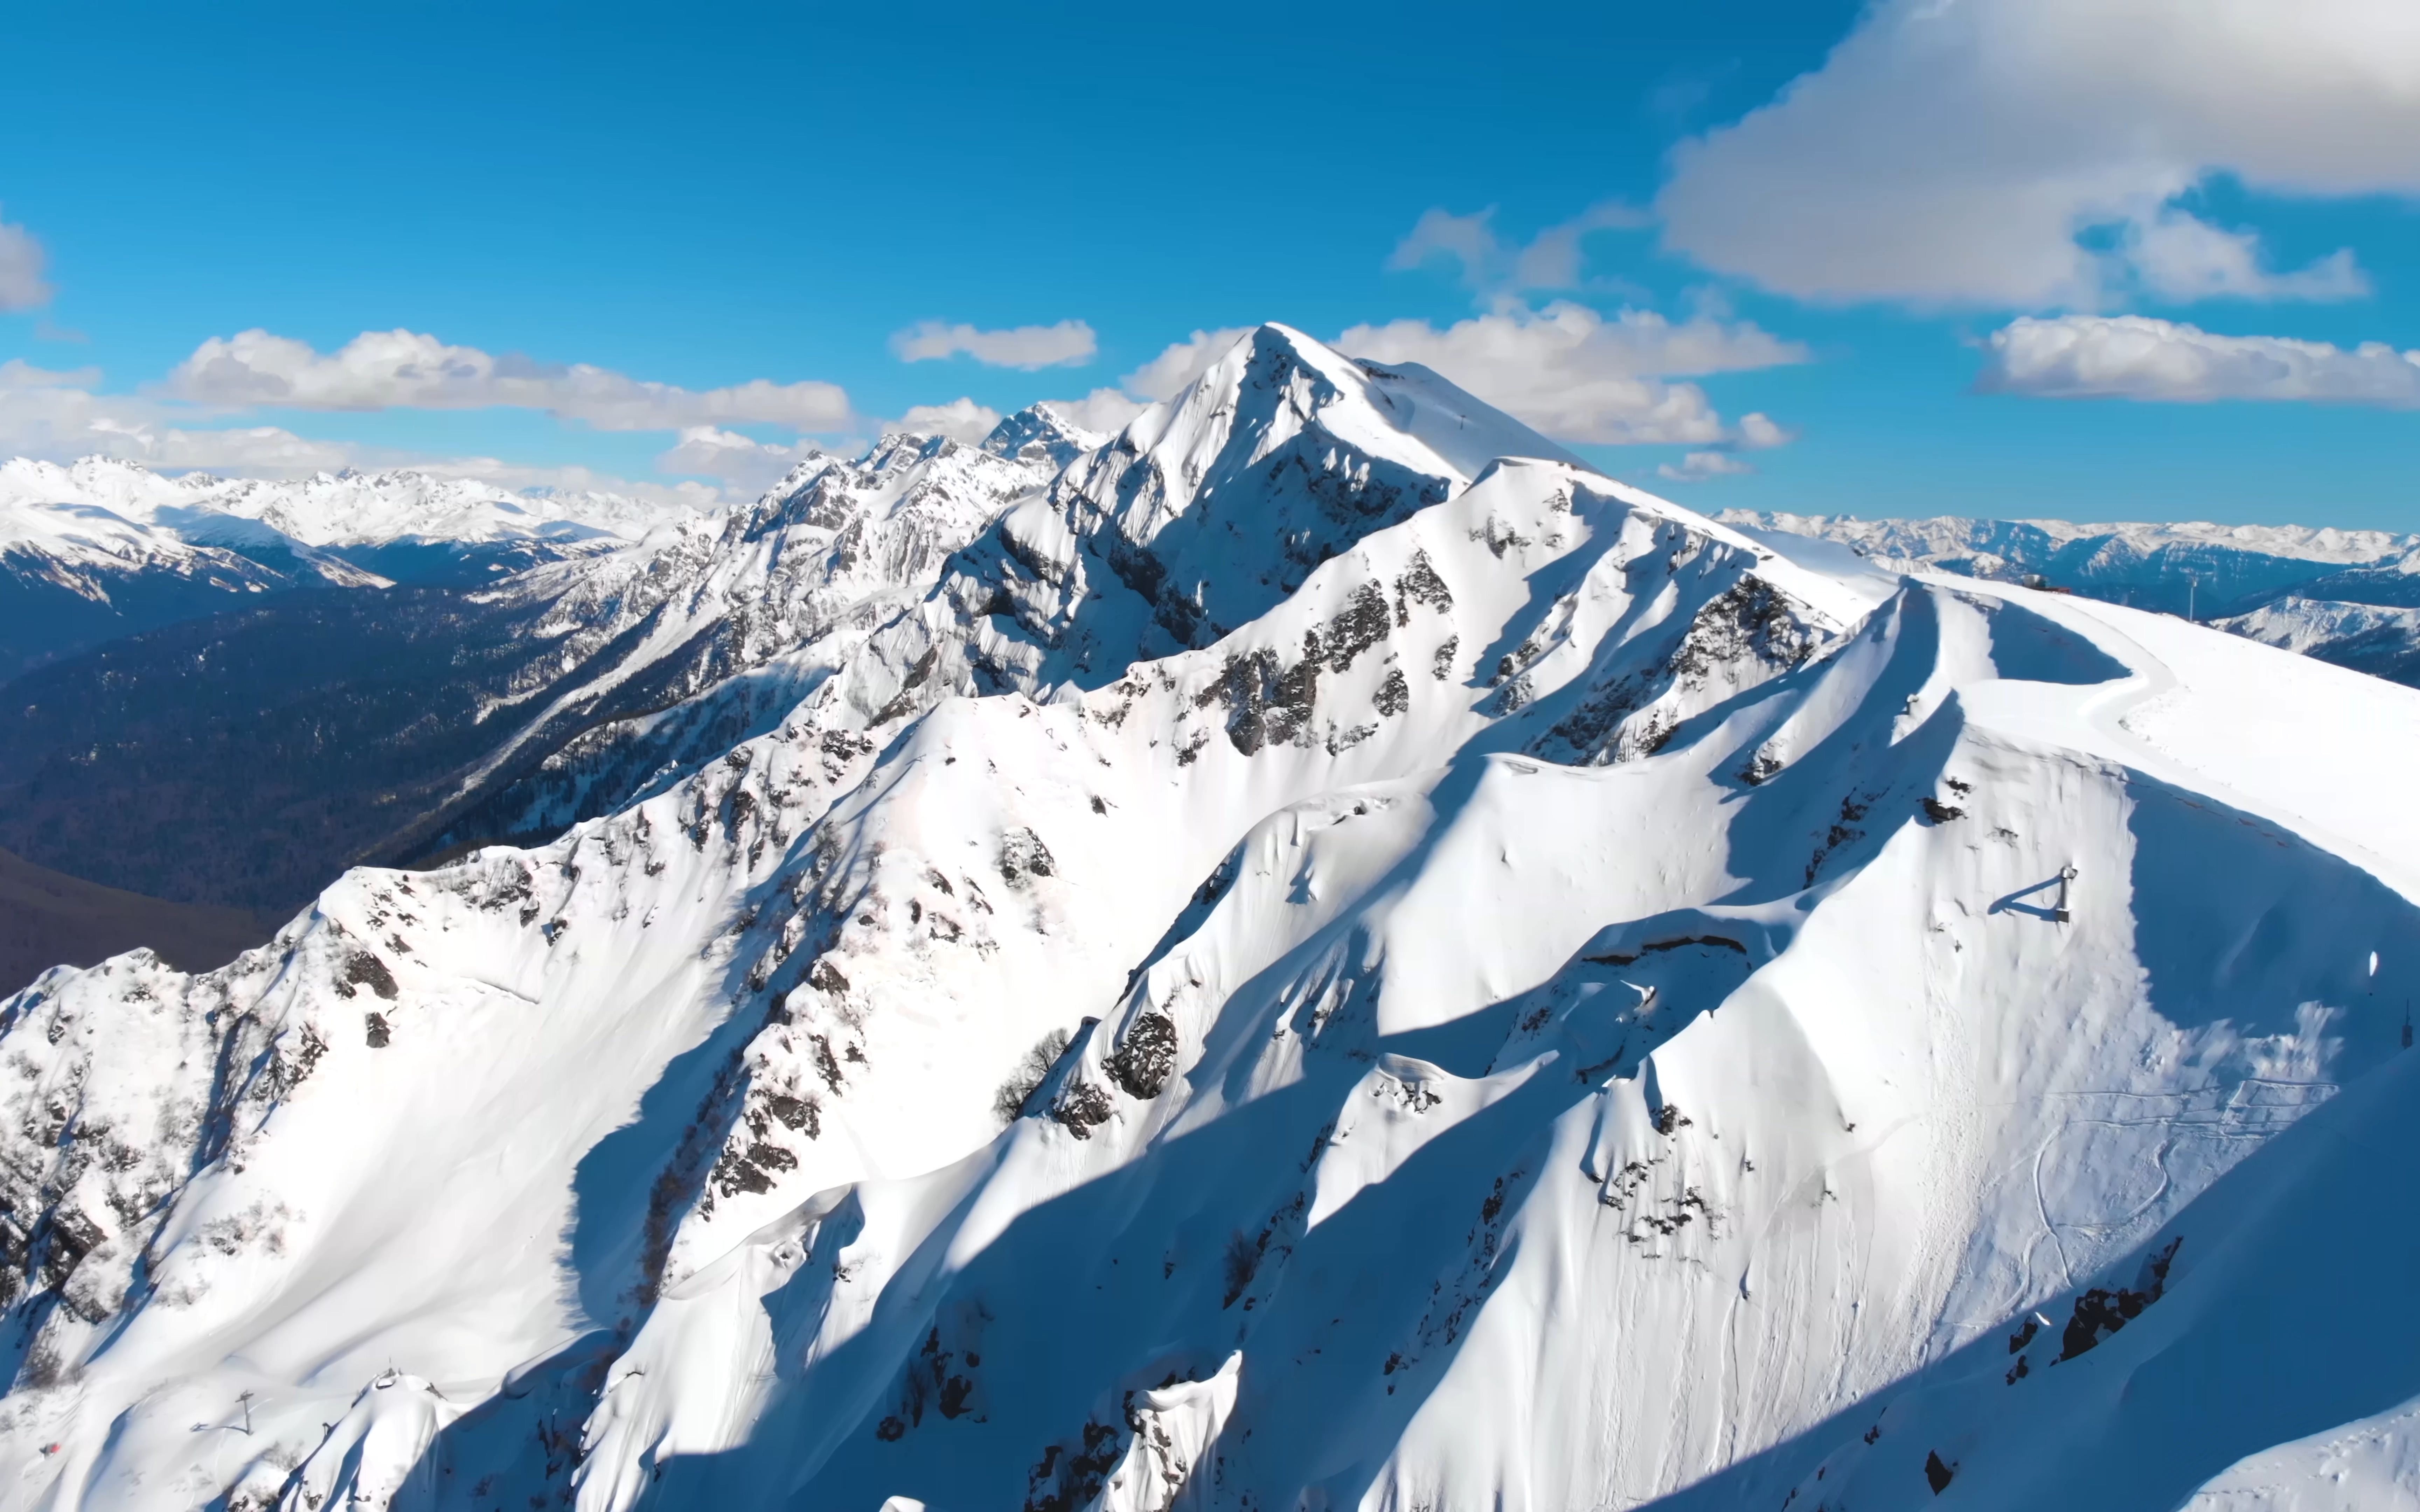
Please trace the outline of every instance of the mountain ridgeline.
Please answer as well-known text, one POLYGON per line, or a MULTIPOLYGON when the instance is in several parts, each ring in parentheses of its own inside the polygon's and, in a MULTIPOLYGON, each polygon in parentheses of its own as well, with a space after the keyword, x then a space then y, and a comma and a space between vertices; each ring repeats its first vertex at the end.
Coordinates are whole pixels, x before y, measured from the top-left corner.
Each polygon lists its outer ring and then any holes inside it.
MULTIPOLYGON (((1720 523, 1607 478, 1424 369, 1365 363, 1269 325, 1111 438, 1030 411, 976 447, 910 437, 805 465, 756 504, 479 587, 290 592, 247 614, 137 637, 111 682, 65 662, 8 685, 39 734, 9 736, 62 817, 78 771, 107 792, 168 782, 196 730, 305 786, 310 753, 240 742, 272 704, 255 691, 143 725, 170 671, 323 612, 329 665, 291 687, 334 747, 391 726, 393 813, 334 847, 415 862, 344 871, 261 946, 196 974, 138 949, 0 998, 0 1504, 59 1509, 882 1508, 896 1512, 1673 1507, 2402 1507, 2420 1490, 2420 1218, 2395 1172, 2420 1132, 2420 1076, 2404 1007, 2420 983, 2420 813, 2400 796, 2420 692, 2142 609, 1893 563, 1815 532, 1720 523)), ((194 849, 306 810, 299 785, 194 849)))
POLYGON ((2080 525, 2055 520, 2009 521, 1945 517, 1903 521, 1732 511, 1719 517, 1743 529, 1804 535, 1845 545, 1860 556, 1904 570, 1935 570, 2048 589, 2192 618, 2257 640, 2412 686, 2420 686, 2420 536, 2304 527, 2122 524, 2080 525))

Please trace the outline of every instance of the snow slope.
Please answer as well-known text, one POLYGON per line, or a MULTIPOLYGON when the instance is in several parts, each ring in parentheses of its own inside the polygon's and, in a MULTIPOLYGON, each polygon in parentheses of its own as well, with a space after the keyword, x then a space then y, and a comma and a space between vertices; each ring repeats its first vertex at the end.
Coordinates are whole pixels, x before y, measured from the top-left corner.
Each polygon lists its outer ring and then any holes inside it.
MULTIPOLYGON (((2420 694, 2158 615, 1952 577, 1835 572, 1590 472, 1419 372, 1374 371, 1265 326, 1183 393, 964 531, 920 598, 850 637, 773 724, 536 851, 491 848, 428 872, 352 872, 261 949, 197 977, 139 954, 47 977, 0 1007, 0 1208, 15 1386, 0 1406, 0 1504, 91 1507, 1523 1508, 1638 1504, 1891 1505, 2409 1505, 2414 1487, 2413 1213, 2392 1167, 2420 1114, 2399 1011, 2420 964, 2420 816, 2399 793, 2420 694)), ((818 565, 763 599, 795 606, 839 565, 801 488, 759 514, 818 565)), ((691 548, 768 583, 743 531, 691 548)), ((906 503, 850 472, 837 491, 896 521, 906 503)))

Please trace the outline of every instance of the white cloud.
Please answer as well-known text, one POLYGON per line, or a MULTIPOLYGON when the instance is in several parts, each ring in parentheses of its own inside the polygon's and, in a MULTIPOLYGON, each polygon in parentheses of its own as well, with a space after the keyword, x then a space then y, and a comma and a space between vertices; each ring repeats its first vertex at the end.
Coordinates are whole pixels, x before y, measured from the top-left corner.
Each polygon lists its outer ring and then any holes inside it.
POLYGON ((1097 350, 1096 336, 1087 322, 1069 318, 1051 325, 985 331, 970 325, 927 320, 893 334, 891 344, 897 357, 906 362, 946 359, 963 353, 985 364, 1033 371, 1048 366, 1079 365, 1092 360, 1097 350))
POLYGON ((1208 331, 1197 330, 1187 339, 1170 346, 1155 358, 1121 379, 1121 386, 1128 393, 1155 401, 1173 397, 1221 357, 1254 328, 1241 327, 1208 331))
POLYGON ((42 245, 22 225, 0 222, 0 313, 36 309, 49 302, 54 290, 42 279, 47 258, 42 245))
POLYGON ((1652 220, 1645 212, 1616 201, 1591 206, 1575 219, 1548 228, 1522 246, 1506 245, 1493 228, 1494 208, 1467 215, 1454 215, 1438 207, 1426 210, 1391 254, 1385 267, 1398 270, 1417 268, 1437 257, 1459 262, 1463 281, 1473 289, 1487 292, 1568 289, 1579 285, 1582 278, 1581 239, 1591 230, 1639 227, 1652 220))
POLYGON ((2264 266, 2256 234, 2211 225, 2176 203, 2213 175, 2233 175, 2255 190, 2312 196, 2420 192, 2420 7, 2392 0, 1880 0, 1822 67, 1739 122, 1682 145, 1659 201, 1668 245, 1709 267, 1806 300, 2089 308, 2139 291, 2164 298, 2335 299, 2367 287, 2348 251, 2287 273, 2264 266))
POLYGON ((1048 405, 1078 428, 1103 434, 1114 434, 1121 430, 1146 408, 1145 403, 1112 388, 1097 388, 1079 399, 1047 401, 1048 405))
POLYGON ((1460 262, 1466 281, 1477 284, 1502 255, 1502 246, 1492 226, 1493 208, 1467 215, 1456 215, 1435 206, 1422 213, 1413 227, 1393 251, 1385 265, 1390 271, 1417 269, 1435 257, 1446 257, 1460 262))
POLYGON ((1121 431, 1152 402, 1173 398, 1254 328, 1239 327, 1195 331, 1120 379, 1119 387, 1099 387, 1078 398, 1045 401, 1077 427, 1108 435, 1121 431))
POLYGON ((581 467, 531 467, 487 457, 439 456, 300 436, 276 426, 194 426, 189 414, 145 397, 93 393, 99 371, 48 372, 13 360, 0 363, 0 455, 21 455, 62 462, 95 454, 132 461, 167 472, 204 471, 259 477, 291 477, 351 467, 370 471, 407 467, 446 477, 476 478, 511 488, 540 486, 612 492, 659 502, 707 506, 718 497, 716 489, 692 483, 667 485, 610 477, 581 467))
POLYGON ((944 404, 913 406, 899 420, 881 426, 884 431, 902 430, 922 434, 941 436, 970 444, 980 442, 1000 424, 1001 413, 965 396, 944 404))
POLYGON ((1809 360, 1805 347, 1772 336, 1749 322, 1726 322, 1703 314, 1677 323, 1652 312, 1626 309, 1610 320, 1580 305, 1558 301, 1540 311, 1517 309, 1481 316, 1438 330, 1425 321, 1404 320, 1347 330, 1336 344, 1347 352, 1382 362, 1424 363, 1456 383, 1559 440, 1602 443, 1661 442, 1702 445, 1734 439, 1697 385, 1664 381, 1672 377, 1761 368, 1809 360))
MULTIPOLYGON (((1779 445, 1792 436, 1762 414, 1746 417, 1736 431, 1727 428, 1699 386, 1670 378, 1762 368, 1811 360, 1805 347, 1774 336, 1751 323, 1725 320, 1712 305, 1677 323, 1651 311, 1627 309, 1609 318, 1575 303, 1557 301, 1539 311, 1515 304, 1440 329, 1419 319, 1353 327, 1333 344, 1353 355, 1386 363, 1418 362, 1559 440, 1580 442, 1779 445)), ((1050 401, 1078 425, 1108 434, 1121 430, 1148 402, 1172 398, 1232 348, 1251 327, 1194 332, 1121 379, 1121 389, 1096 389, 1082 399, 1050 401)), ((1465 224, 1483 218, 1430 215, 1431 241, 1441 246, 1460 235, 1441 222, 1465 224)))
POLYGON ((1769 449, 1778 447, 1795 440, 1795 433, 1786 429, 1760 411, 1742 415, 1738 427, 1738 444, 1746 449, 1769 449))
POLYGON ((2292 273, 2274 273, 2261 268, 2258 236, 2249 231, 2229 232, 2171 208, 2127 230, 2123 250, 2146 291, 2175 303, 2222 297, 2273 300, 2329 301, 2355 298, 2370 292, 2371 284, 2348 249, 2342 249, 2292 273))
POLYGON ((2165 402, 2203 402, 2226 399, 2329 402, 2420 409, 2420 351, 2398 351, 2381 343, 2366 343, 2354 348, 2282 337, 2216 335, 2191 325, 2140 316, 2068 316, 2053 319, 2020 317, 1988 338, 1989 362, 1978 383, 1987 391, 2053 397, 2118 397, 2165 402))
POLYGON ((720 479, 744 493, 758 494, 784 476, 799 462, 822 454, 822 449, 810 442, 763 442, 747 436, 708 425, 683 428, 675 444, 655 458, 659 471, 674 474, 687 474, 720 479))
POLYGON ((724 490, 690 480, 669 483, 628 479, 595 471, 580 465, 531 466, 486 457, 432 457, 400 454, 375 454, 368 459, 348 463, 358 468, 408 468, 441 477, 473 479, 514 490, 542 488, 561 492, 600 492, 619 495, 662 505, 709 510, 730 501, 724 490))
POLYGON ((1669 463, 1660 464, 1657 469, 1658 475, 1667 480, 1684 483, 1703 482, 1719 477, 1753 473, 1757 469, 1730 453, 1719 451, 1693 451, 1685 455, 1678 466, 1669 463))
POLYGON ((847 426, 853 415, 844 390, 816 380, 779 385, 764 379, 703 392, 638 379, 587 364, 542 364, 516 355, 497 356, 406 331, 363 332, 334 354, 320 354, 305 343, 255 330, 206 341, 167 377, 166 392, 194 403, 240 408, 259 406, 324 410, 368 410, 392 408, 444 409, 509 407, 542 410, 608 430, 674 429, 696 425, 761 423, 828 433, 847 426))
POLYGON ((13 358, 0 363, 0 392, 15 389, 63 388, 87 389, 97 385, 102 378, 101 369, 94 366, 70 370, 45 370, 13 358))

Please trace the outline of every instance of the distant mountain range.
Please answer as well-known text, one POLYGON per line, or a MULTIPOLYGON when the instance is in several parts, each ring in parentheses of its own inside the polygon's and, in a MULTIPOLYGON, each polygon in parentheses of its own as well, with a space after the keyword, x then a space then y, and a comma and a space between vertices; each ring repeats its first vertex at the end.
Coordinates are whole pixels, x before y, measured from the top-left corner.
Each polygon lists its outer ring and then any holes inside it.
POLYGON ((541 563, 587 556, 636 540, 681 513, 603 493, 511 492, 484 484, 406 472, 321 474, 296 482, 225 479, 197 473, 170 478, 114 458, 88 457, 65 467, 19 457, 0 464, 0 680, 117 637, 250 605, 258 595, 308 588, 380 588, 396 583, 473 586, 541 563))
POLYGON ((2010 521, 1953 517, 1867 520, 1849 517, 1730 511, 1718 517, 1742 528, 1806 536, 1838 543, 1878 566, 1947 571, 1995 581, 2030 584, 2194 618, 2242 636, 2406 684, 2420 684, 2420 535, 2304 527, 2135 523, 2095 525, 2051 520, 2010 521))

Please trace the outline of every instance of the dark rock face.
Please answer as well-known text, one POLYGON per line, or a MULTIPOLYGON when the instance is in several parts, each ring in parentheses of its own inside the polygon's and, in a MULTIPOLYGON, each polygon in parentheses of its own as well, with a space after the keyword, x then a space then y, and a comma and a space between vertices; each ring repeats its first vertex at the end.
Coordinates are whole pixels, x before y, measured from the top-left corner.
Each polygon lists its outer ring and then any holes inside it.
POLYGON ((1937 1496, 1947 1489, 1956 1475, 1956 1467, 1944 1462, 1936 1452, 1929 1452, 1925 1467, 1926 1478, 1933 1493, 1937 1496))
POLYGON ((1150 1012, 1136 1017, 1107 1063, 1111 1079, 1130 1096, 1146 1100, 1159 1095, 1174 1067, 1179 1047, 1175 1023, 1163 1013, 1150 1012))

